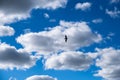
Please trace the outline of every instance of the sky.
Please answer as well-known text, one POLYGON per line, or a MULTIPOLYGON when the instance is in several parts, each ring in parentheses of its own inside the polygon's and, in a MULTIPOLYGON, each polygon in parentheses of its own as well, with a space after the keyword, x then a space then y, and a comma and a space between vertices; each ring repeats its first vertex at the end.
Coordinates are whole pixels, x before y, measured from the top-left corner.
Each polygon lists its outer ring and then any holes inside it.
POLYGON ((120 21, 120 0, 1 0, 0 3, 0 80, 120 80, 120 36, 119 38, 120 33, 119 29, 120 21), (68 41, 66 43, 64 39, 65 35, 67 35, 68 41))

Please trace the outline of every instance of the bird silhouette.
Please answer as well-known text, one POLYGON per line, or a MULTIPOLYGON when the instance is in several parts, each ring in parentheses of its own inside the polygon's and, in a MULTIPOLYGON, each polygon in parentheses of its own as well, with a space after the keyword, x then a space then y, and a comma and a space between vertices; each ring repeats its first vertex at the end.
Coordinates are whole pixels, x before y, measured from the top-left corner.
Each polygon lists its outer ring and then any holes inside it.
POLYGON ((65 38, 65 42, 67 42, 68 38, 66 34, 64 40, 65 38))

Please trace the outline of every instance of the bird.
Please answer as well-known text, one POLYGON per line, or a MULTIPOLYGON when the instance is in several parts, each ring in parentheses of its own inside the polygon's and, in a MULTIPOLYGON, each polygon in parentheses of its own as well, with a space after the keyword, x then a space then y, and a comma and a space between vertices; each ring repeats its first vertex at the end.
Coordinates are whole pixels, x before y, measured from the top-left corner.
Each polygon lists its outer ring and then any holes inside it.
POLYGON ((66 34, 64 40, 65 38, 65 42, 67 42, 68 38, 66 34))

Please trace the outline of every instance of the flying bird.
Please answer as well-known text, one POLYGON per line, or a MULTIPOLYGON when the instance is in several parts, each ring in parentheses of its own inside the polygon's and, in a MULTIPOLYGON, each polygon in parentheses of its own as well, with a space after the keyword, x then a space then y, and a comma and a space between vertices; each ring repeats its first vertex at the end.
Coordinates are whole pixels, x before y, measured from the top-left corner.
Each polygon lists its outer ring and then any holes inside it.
POLYGON ((65 38, 65 42, 67 42, 68 38, 66 34, 64 40, 65 38))

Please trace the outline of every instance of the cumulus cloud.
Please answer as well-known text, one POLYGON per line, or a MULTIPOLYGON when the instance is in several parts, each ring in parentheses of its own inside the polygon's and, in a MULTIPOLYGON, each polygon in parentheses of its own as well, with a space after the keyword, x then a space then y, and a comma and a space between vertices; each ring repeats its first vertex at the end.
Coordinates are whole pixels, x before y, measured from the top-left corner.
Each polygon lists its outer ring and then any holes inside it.
POLYGON ((29 77, 26 79, 24 80, 57 80, 57 79, 47 75, 35 75, 30 77, 29 77))
POLYGON ((78 49, 82 47, 89 46, 91 44, 100 42, 102 39, 101 35, 97 33, 94 33, 89 27, 86 22, 70 22, 60 21, 60 25, 57 26, 52 28, 48 28, 50 29, 46 31, 42 31, 37 33, 31 33, 33 32, 25 34, 24 34, 20 36, 16 39, 18 43, 22 44, 25 49, 26 50, 32 52, 30 51, 35 51, 41 53, 43 53, 48 52, 48 53, 61 50, 66 50, 64 51, 70 50, 74 50, 78 49), (68 36, 68 40, 67 44, 64 40, 64 36, 66 35, 68 36))
POLYGON ((44 64, 45 65, 45 69, 49 69, 62 70, 71 70, 80 71, 88 69, 93 62, 93 59, 96 58, 96 54, 92 53, 94 54, 90 53, 86 53, 73 51, 69 51, 67 52, 62 52, 61 54, 50 56, 52 57, 47 58, 44 64))
POLYGON ((29 54, 23 50, 21 49, 22 50, 18 50, 14 47, 4 43, 0 43, 0 69, 11 69, 11 70, 15 68, 18 69, 27 69, 33 66, 34 64, 35 66, 36 58, 32 56, 29 55, 31 54, 29 54))
POLYGON ((100 56, 101 57, 97 59, 96 64, 97 66, 101 68, 96 75, 96 76, 100 76, 107 80, 120 80, 120 73, 119 75, 120 71, 120 50, 119 49, 115 49, 111 47, 112 48, 98 49, 98 52, 100 56))
POLYGON ((16 21, 21 20, 19 19, 24 19, 30 16, 29 13, 30 12, 33 7, 34 9, 34 5, 35 5, 33 1, 31 0, 24 0, 26 1, 22 0, 18 1, 19 0, 10 0, 12 1, 6 0, 1 0, 0 3, 0 24, 10 23, 16 21))
POLYGON ((38 8, 43 9, 56 9, 60 7, 65 7, 66 3, 67 5, 67 0, 35 0, 37 1, 31 0, 18 0, 20 1, 16 0, 10 0, 12 1, 6 0, 1 0, 0 3, 0 23, 5 23, 12 22, 17 20, 24 19, 30 16, 29 13, 32 9, 38 8))
POLYGON ((0 11, 2 11, 6 14, 19 13, 25 13, 30 11, 31 9, 36 8, 44 8, 55 9, 60 7, 64 7, 67 3, 67 0, 35 0, 37 1, 29 0, 19 0, 21 1, 15 0, 10 0, 12 1, 6 0, 1 0, 0 3, 0 11))
POLYGON ((92 20, 92 22, 97 24, 98 23, 102 23, 104 21, 100 18, 92 20))
POLYGON ((119 10, 115 7, 114 6, 114 10, 110 10, 106 9, 106 14, 108 14, 111 18, 115 18, 120 17, 120 10, 119 10))
POLYGON ((49 9, 56 9, 62 7, 62 8, 66 6, 67 2, 67 0, 38 0, 37 4, 36 2, 38 8, 49 9))
MULTIPOLYGON (((67 2, 67 0, 35 0, 37 1, 31 0, 9 0, 11 1, 7 0, 0 0, 0 25, 4 26, 3 25, 7 23, 7 24, 18 21, 24 19, 28 18, 29 16, 30 18, 30 13, 32 9, 52 9, 52 10, 62 7, 62 8, 66 6, 67 2)), ((9 33, 7 32, 5 32, 5 34, 1 34, 1 33, 0 31, 0 35, 6 35, 8 33, 9 36, 9 33)), ((8 30, 8 27, 7 26, 6 30, 5 29, 4 27, 4 32, 5 31, 9 31, 8 30)), ((1 28, 0 26, 0 30, 2 30, 3 30, 3 27, 1 28)), ((13 29, 9 27, 10 30, 12 29, 13 32, 13 29)), ((11 31, 9 32, 11 33, 10 35, 12 34, 11 31)), ((3 31, 2 32, 3 33, 3 31)))
POLYGON ((13 28, 8 26, 0 26, 0 37, 5 36, 10 36, 14 35, 15 32, 13 28))
POLYGON ((84 2, 86 3, 77 3, 75 7, 75 9, 79 9, 83 11, 90 9, 90 8, 92 4, 88 2, 84 2))

